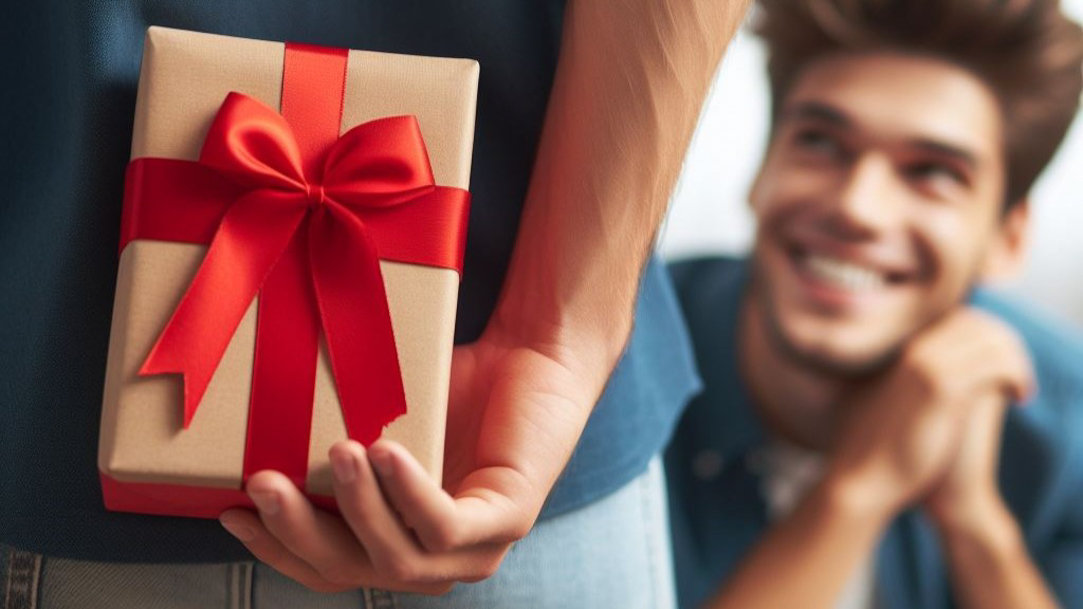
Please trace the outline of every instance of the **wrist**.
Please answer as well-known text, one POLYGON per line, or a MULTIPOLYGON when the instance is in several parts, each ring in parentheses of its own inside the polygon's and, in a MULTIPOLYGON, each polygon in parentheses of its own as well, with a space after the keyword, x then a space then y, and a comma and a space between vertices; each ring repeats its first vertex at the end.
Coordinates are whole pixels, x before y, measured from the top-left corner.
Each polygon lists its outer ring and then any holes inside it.
POLYGON ((898 512, 898 502, 889 494, 887 485, 879 484, 870 476, 859 475, 852 472, 830 471, 823 479, 818 488, 819 494, 829 509, 851 520, 862 520, 881 528, 885 527, 898 512))
POLYGON ((608 376, 623 353, 632 331, 638 284, 620 287, 597 281, 585 282, 594 285, 592 289, 573 289, 566 286, 570 275, 585 272, 581 268, 560 276, 558 270, 544 264, 528 265, 524 260, 526 253, 519 255, 518 264, 510 268, 504 289, 485 332, 508 343, 532 348, 555 360, 580 369, 608 376))
POLYGON ((492 316, 481 339, 495 348, 495 353, 503 353, 523 349, 536 353, 557 364, 569 374, 567 390, 574 388, 579 399, 592 405, 597 401, 622 354, 630 334, 631 322, 618 325, 615 320, 611 327, 602 329, 579 323, 575 320, 529 315, 504 307, 498 307, 492 316))
POLYGON ((930 517, 941 538, 949 548, 979 550, 986 554, 1000 555, 1013 552, 1024 546, 1022 535, 1016 520, 1002 500, 997 496, 990 498, 971 501, 953 510, 929 511, 930 517))
POLYGON ((946 532, 964 530, 976 526, 984 526, 988 523, 999 524, 1008 512, 994 483, 980 484, 975 482, 960 488, 950 487, 946 488, 935 487, 923 501, 923 507, 926 513, 939 530, 946 532))

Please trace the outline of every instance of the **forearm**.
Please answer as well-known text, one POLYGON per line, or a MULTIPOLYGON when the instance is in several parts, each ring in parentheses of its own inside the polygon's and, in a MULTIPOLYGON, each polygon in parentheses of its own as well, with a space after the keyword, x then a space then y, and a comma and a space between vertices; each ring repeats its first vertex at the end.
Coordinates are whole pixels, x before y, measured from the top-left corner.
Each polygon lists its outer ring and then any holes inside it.
POLYGON ((827 608, 834 607, 841 592, 859 564, 870 557, 891 516, 883 506, 871 504, 869 495, 855 488, 825 480, 808 495, 791 515, 774 526, 742 562, 738 569, 706 606, 711 609, 749 609, 782 607, 827 608))
POLYGON ((530 341, 568 346, 579 351, 597 350, 587 356, 615 363, 630 330, 638 279, 664 213, 707 91, 725 47, 744 14, 749 0, 688 0, 669 2, 650 0, 571 0, 567 7, 561 53, 515 249, 495 319, 528 334, 530 341))
POLYGON ((1028 553, 1019 527, 1010 513, 1002 504, 987 507, 984 514, 949 526, 939 525, 941 539, 950 567, 953 589, 960 606, 970 609, 1055 609, 1057 604, 1028 553))

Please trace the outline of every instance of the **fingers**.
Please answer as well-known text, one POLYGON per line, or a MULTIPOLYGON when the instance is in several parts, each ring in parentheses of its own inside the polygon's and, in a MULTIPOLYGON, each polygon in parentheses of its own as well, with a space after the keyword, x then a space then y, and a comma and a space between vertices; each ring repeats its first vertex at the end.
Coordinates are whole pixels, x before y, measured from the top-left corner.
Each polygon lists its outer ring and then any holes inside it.
POLYGON ((479 539, 466 539, 462 525, 456 518, 455 501, 426 474, 412 457, 402 455, 405 451, 393 442, 379 441, 368 448, 367 455, 390 504, 398 511, 404 523, 416 533, 423 547, 431 551, 441 552, 484 541, 479 539))
POLYGON ((1012 402, 1024 402, 1034 391, 1035 383, 1029 360, 1015 352, 996 352, 994 348, 989 348, 980 359, 976 359, 972 364, 974 375, 965 389, 969 395, 991 391, 1012 402))
POLYGON ((369 448, 368 455, 388 499, 404 520, 417 534, 423 546, 430 551, 447 551, 455 548, 479 544, 510 543, 522 538, 527 532, 519 523, 528 521, 512 501, 494 489, 507 487, 507 484, 494 484, 492 479, 502 468, 486 468, 473 472, 465 482, 465 488, 457 498, 453 498, 437 485, 414 458, 402 446, 382 439, 369 448))
POLYGON ((995 478, 997 465, 1000 458, 1001 439, 1006 418, 1007 410, 1002 404, 991 404, 986 403, 979 406, 968 427, 968 441, 978 443, 977 449, 973 449, 977 460, 988 465, 989 479, 995 478))
POLYGON ((1036 383, 1028 352, 1020 337, 1010 328, 993 316, 977 309, 967 307, 959 310, 931 328, 928 333, 918 339, 911 350, 911 358, 927 367, 925 377, 932 378, 951 395, 962 397, 991 388, 1002 392, 1010 399, 1017 402, 1026 400, 1035 392, 1036 383))
POLYGON ((371 575, 371 567, 362 547, 341 521, 330 514, 316 509, 288 478, 276 471, 261 471, 252 476, 246 485, 246 490, 259 509, 259 517, 264 526, 286 549, 309 565, 324 579, 332 583, 356 585, 371 575))
POLYGON ((383 478, 378 478, 364 448, 351 441, 337 443, 329 452, 341 517, 316 509, 288 478, 275 471, 261 471, 250 478, 245 488, 258 508, 258 516, 246 510, 232 510, 223 514, 222 521, 260 560, 314 590, 333 591, 368 586, 435 594, 445 593, 454 581, 477 581, 492 576, 510 547, 510 542, 486 542, 520 534, 513 524, 518 519, 512 501, 481 485, 457 500, 446 494, 402 447, 390 442, 376 447, 373 453, 383 478))
POLYGON ((266 529, 258 516, 249 510, 236 508, 223 512, 219 519, 223 526, 243 543, 256 559, 270 566, 280 573, 315 591, 324 592, 337 592, 347 588, 332 583, 323 578, 312 566, 291 552, 288 548, 266 529))
POLYGON ((246 545, 255 557, 285 575, 316 591, 334 592, 365 587, 373 587, 431 595, 441 595, 449 591, 454 583, 451 579, 423 581, 413 578, 396 578, 377 572, 358 540, 345 523, 338 517, 316 509, 286 478, 277 472, 268 471, 255 474, 246 487, 260 511, 258 515, 243 509, 227 510, 220 518, 223 525, 246 545))
POLYGON ((968 361, 975 370, 972 390, 980 390, 985 386, 992 386, 1002 392, 1012 401, 1020 402, 1029 398, 1035 390, 1036 384, 1034 372, 1026 346, 1016 332, 995 318, 979 311, 973 311, 974 321, 980 327, 978 339, 972 340, 968 361))
POLYGON ((360 569, 356 578, 348 581, 331 581, 303 559, 293 553, 267 529, 257 514, 245 509, 230 509, 219 516, 220 522, 247 547, 254 557, 284 575, 317 592, 332 593, 364 587, 377 587, 383 589, 409 592, 426 595, 444 595, 453 587, 453 582, 419 583, 404 582, 379 577, 370 565, 360 569))
POLYGON ((414 572, 420 551, 414 539, 385 500, 362 446, 354 441, 336 443, 330 450, 329 455, 334 475, 334 490, 340 511, 345 521, 356 536, 364 545, 377 569, 397 579, 410 580, 419 578, 422 574, 414 572))
POLYGON ((387 455, 374 445, 367 454, 361 445, 353 441, 337 443, 331 450, 332 467, 336 472, 335 491, 343 517, 368 551, 378 572, 396 579, 419 582, 457 581, 476 581, 493 575, 507 549, 508 544, 474 544, 448 536, 436 542, 434 535, 445 534, 463 513, 456 508, 451 498, 430 479, 412 457, 401 459, 406 453, 401 447, 393 448, 401 453, 377 466, 385 471, 384 477, 378 480, 373 469, 372 452, 382 461, 387 455), (427 531, 428 546, 413 535, 421 530, 427 531), (393 492, 398 499, 394 508, 387 498, 393 492))

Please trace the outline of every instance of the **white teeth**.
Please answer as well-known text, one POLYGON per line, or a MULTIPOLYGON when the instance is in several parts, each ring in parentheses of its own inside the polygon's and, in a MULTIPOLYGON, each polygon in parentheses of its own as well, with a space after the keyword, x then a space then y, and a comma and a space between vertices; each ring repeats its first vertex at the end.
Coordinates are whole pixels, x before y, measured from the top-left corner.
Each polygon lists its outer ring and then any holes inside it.
POLYGON ((834 258, 815 255, 808 255, 805 260, 805 267, 819 279, 846 290, 857 291, 881 288, 887 283, 886 278, 881 274, 873 270, 834 258))

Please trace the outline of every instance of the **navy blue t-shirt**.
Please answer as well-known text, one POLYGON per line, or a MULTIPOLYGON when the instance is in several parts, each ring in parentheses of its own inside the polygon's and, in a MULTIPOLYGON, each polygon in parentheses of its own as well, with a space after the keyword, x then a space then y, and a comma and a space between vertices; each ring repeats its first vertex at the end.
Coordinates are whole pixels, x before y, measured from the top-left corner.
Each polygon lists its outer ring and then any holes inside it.
MULTIPOLYGON (((477 58, 481 72, 471 190, 473 198, 455 341, 475 340, 488 320, 506 272, 559 51, 564 1, 328 0, 291 1, 101 0, 78 3, 47 0, 11 4, 3 21, 2 169, 4 189, 0 204, 0 542, 50 555, 99 560, 173 562, 249 559, 247 551, 214 521, 105 512, 95 463, 103 380, 116 273, 119 218, 145 28, 157 25, 243 37, 425 55, 477 58)), ((664 443, 676 417, 697 384, 686 335, 671 287, 658 261, 652 260, 644 274, 632 339, 569 464, 545 506, 543 518, 574 509, 618 488, 639 472, 664 443)))

